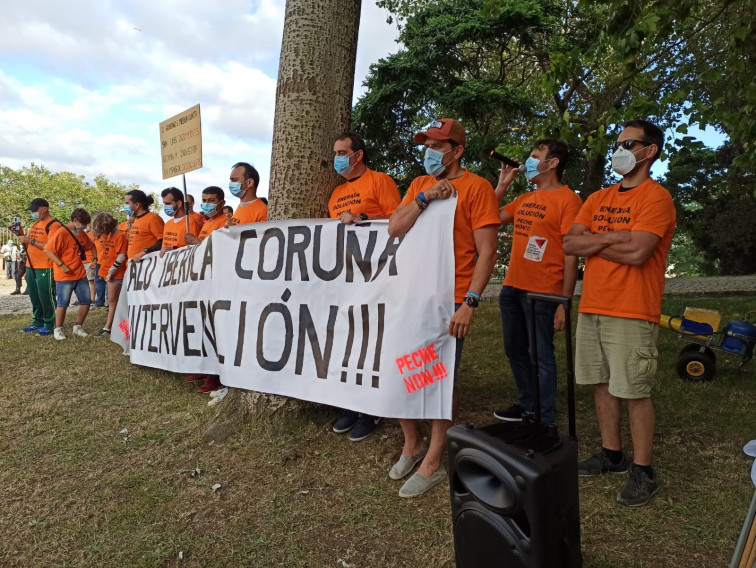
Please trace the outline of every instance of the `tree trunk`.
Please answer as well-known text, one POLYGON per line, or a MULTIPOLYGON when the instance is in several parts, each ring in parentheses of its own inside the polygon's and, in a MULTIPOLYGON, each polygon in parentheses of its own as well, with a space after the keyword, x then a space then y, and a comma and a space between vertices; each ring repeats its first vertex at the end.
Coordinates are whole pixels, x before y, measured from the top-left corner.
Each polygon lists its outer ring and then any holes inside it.
POLYGON ((331 192, 340 181, 332 166, 333 144, 335 137, 349 128, 350 120, 361 0, 287 0, 285 22, 277 87, 270 186, 270 206, 267 219, 326 217, 326 205, 331 192))
MULTIPOLYGON (((269 196, 268 220, 326 217, 328 198, 340 179, 332 167, 333 142, 336 136, 349 129, 350 122, 361 0, 287 0, 277 86, 269 196)), ((292 399, 255 392, 232 389, 205 433, 205 439, 221 441, 238 431, 248 417, 269 414, 285 409, 300 409, 305 403, 292 399)))
POLYGON ((606 158, 603 156, 597 156, 587 160, 583 186, 580 193, 581 198, 585 201, 589 195, 602 188, 605 187, 605 174, 606 158))

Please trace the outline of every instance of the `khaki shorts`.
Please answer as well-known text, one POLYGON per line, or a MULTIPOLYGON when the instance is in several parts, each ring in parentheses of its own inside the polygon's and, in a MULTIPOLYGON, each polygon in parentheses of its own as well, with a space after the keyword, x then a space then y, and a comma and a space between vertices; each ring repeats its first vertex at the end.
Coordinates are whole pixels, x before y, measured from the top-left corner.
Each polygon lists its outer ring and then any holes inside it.
POLYGON ((658 352, 656 346, 659 325, 645 320, 622 318, 604 315, 579 313, 576 335, 576 382, 583 385, 609 383, 609 394, 619 398, 634 399, 650 397, 657 368, 657 360, 658 352))
POLYGON ((96 267, 94 264, 90 263, 84 263, 83 265, 86 271, 86 276, 89 281, 94 280, 96 267))

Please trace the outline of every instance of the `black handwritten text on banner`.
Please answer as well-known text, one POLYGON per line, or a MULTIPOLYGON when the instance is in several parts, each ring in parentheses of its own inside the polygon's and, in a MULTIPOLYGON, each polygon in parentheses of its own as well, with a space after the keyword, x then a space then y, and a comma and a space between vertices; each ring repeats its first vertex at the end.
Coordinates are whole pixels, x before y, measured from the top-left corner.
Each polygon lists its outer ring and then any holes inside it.
POLYGON ((202 244, 173 251, 160 258, 155 252, 138 263, 129 263, 112 336, 134 363, 178 372, 219 374, 224 385, 294 397, 387 417, 411 418, 450 418, 455 343, 448 333, 448 323, 453 313, 454 267, 452 232, 455 201, 447 200, 427 209, 404 238, 390 238, 386 220, 348 226, 333 220, 290 220, 250 224, 213 232, 202 244))

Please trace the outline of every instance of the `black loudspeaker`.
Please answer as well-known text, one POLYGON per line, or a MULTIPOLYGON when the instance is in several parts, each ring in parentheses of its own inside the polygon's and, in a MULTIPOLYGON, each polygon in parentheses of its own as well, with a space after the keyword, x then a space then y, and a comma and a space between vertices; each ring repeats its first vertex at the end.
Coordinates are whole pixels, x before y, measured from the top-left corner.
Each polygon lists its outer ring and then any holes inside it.
MULTIPOLYGON (((541 294, 527 294, 533 310, 536 301, 561 303, 565 307, 566 319, 569 437, 559 436, 555 426, 540 424, 540 409, 536 408, 535 419, 525 419, 520 423, 500 423, 477 429, 471 426, 456 426, 448 431, 448 464, 456 562, 457 568, 573 568, 582 566, 577 469, 577 443, 575 435, 574 380, 571 345, 570 298, 541 294)), ((535 400, 540 400, 536 350, 531 349, 535 400)), ((530 346, 536 344, 532 328, 530 346)))
POLYGON ((453 427, 448 431, 449 474, 456 561, 458 568, 532 568, 581 567, 577 464, 577 442, 572 438, 560 437, 546 426, 502 423, 478 429, 468 426, 453 427))

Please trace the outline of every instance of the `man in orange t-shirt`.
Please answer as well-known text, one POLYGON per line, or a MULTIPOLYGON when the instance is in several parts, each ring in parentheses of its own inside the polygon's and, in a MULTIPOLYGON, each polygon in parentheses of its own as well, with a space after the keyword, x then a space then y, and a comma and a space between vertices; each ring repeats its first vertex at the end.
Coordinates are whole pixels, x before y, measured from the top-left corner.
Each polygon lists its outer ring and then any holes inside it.
POLYGON ((240 198, 240 202, 228 223, 229 226, 267 221, 267 205, 255 195, 259 184, 259 173, 251 164, 240 162, 233 165, 230 175, 229 190, 233 196, 240 198))
POLYGON ((185 234, 189 233, 195 236, 199 234, 200 230, 200 226, 196 220, 190 216, 186 217, 183 193, 177 188, 171 187, 163 190, 161 196, 163 200, 164 210, 165 214, 171 217, 164 225, 162 247, 160 253, 161 258, 167 251, 186 246, 185 234), (187 218, 188 220, 189 229, 187 232, 187 218))
POLYGON ((33 312, 33 323, 22 330, 26 333, 35 333, 41 336, 53 335, 56 303, 55 292, 55 285, 52 272, 52 263, 44 252, 46 244, 56 231, 60 230, 63 226, 61 222, 51 216, 49 212, 49 203, 44 198, 34 198, 28 208, 35 222, 30 228, 27 234, 19 236, 19 241, 25 248, 27 255, 26 269, 27 289, 33 312))
MULTIPOLYGON (((338 137, 334 143, 334 167, 337 173, 348 180, 335 188, 329 200, 328 206, 330 217, 339 219, 342 223, 351 224, 372 219, 384 219, 389 217, 396 209, 401 201, 397 186, 390 176, 368 169, 365 162, 365 144, 361 136, 352 132, 347 132, 338 137)), ((350 440, 356 442, 364 439, 373 433, 382 418, 360 413, 345 409, 333 425, 333 431, 337 433, 350 432, 350 440)))
POLYGON ((627 403, 633 450, 633 461, 626 486, 617 496, 618 502, 628 506, 645 505, 662 487, 651 465, 655 417, 651 394, 656 367, 658 326, 665 280, 666 260, 675 225, 675 207, 669 192, 650 178, 651 165, 661 152, 665 135, 659 128, 646 120, 634 120, 626 123, 613 148, 612 169, 623 177, 621 183, 589 195, 564 240, 565 252, 587 257, 577 330, 576 375, 578 384, 592 384, 603 447, 591 457, 577 464, 580 476, 625 472, 629 467, 622 450, 620 431, 622 401, 627 403))
MULTIPOLYGON (((504 347, 518 391, 518 404, 493 412, 496 418, 507 421, 521 421, 524 413, 534 413, 539 403, 541 421, 546 424, 554 422, 557 379, 557 368, 554 350, 554 331, 564 329, 565 315, 562 305, 539 302, 535 305, 535 323, 527 299, 528 292, 573 296, 577 273, 577 257, 565 254, 562 248, 562 239, 570 228, 582 202, 575 192, 560 181, 568 159, 568 149, 565 143, 558 140, 543 139, 536 142, 526 162, 525 178, 536 186, 535 190, 519 196, 500 209, 500 220, 503 225, 513 224, 513 239, 508 269, 499 297, 504 347), (530 359, 530 335, 528 331, 535 324, 538 359, 540 402, 535 400, 530 359)), ((518 172, 518 168, 503 163, 496 194, 500 201, 518 172)))
POLYGON ((131 221, 131 225, 128 229, 128 258, 138 263, 146 254, 161 250, 164 227, 164 223, 161 217, 155 213, 150 211, 149 207, 154 204, 154 199, 140 190, 132 190, 126 193, 124 211, 131 221))
POLYGON ((225 195, 222 189, 216 186, 209 186, 203 190, 201 208, 203 213, 207 218, 200 231, 198 236, 188 234, 184 236, 187 244, 197 244, 207 238, 211 233, 217 229, 225 227, 228 219, 223 211, 225 202, 225 195))
POLYGON ((45 246, 44 253, 52 261, 57 294, 57 306, 55 314, 55 326, 53 337, 57 340, 65 340, 67 336, 63 332, 63 327, 71 296, 75 292, 79 302, 76 323, 73 327, 73 334, 84 338, 88 335, 83 329, 83 325, 89 310, 91 302, 91 294, 85 266, 86 251, 94 249, 94 244, 83 229, 91 222, 91 217, 85 209, 77 208, 72 212, 70 222, 54 234, 45 246))
MULTIPOLYGON (((191 245, 196 244, 206 239, 211 233, 217 229, 225 227, 228 219, 224 212, 224 193, 222 189, 216 186, 209 186, 203 190, 201 207, 203 213, 208 217, 197 237, 190 234, 185 235, 186 242, 191 245)), ((217 375, 209 375, 201 373, 195 373, 187 376, 185 381, 204 381, 198 392, 204 393, 219 389, 222 386, 217 375)), ((215 396, 208 404, 213 406, 224 399, 219 396, 215 396)))
MULTIPOLYGON (((392 237, 404 235, 410 230, 421 213, 437 199, 446 199, 456 194, 457 200, 453 231, 455 263, 455 294, 453 300, 457 308, 449 323, 448 333, 456 338, 455 382, 464 339, 470 328, 480 295, 488 282, 496 260, 499 217, 495 193, 489 182, 461 167, 461 159, 465 149, 466 137, 464 128, 458 121, 446 118, 433 122, 428 130, 415 134, 414 143, 426 145, 424 165, 428 175, 416 178, 411 184, 401 204, 390 218, 388 231, 392 237)), ((420 495, 446 479, 446 472, 440 461, 446 445, 446 432, 453 422, 448 420, 433 420, 430 444, 426 454, 417 420, 402 420, 400 422, 404 436, 404 446, 399 460, 392 468, 389 474, 392 479, 401 479, 411 472, 415 464, 422 461, 418 470, 398 492, 401 497, 410 497, 420 495)), ((453 398, 453 415, 456 414, 457 396, 455 391, 453 398)), ((428 243, 428 252, 432 252, 432 243, 428 243)))

